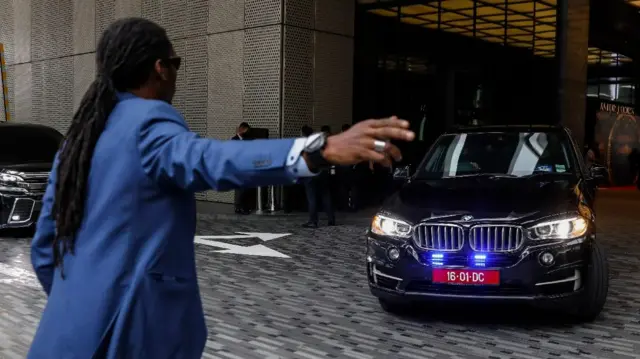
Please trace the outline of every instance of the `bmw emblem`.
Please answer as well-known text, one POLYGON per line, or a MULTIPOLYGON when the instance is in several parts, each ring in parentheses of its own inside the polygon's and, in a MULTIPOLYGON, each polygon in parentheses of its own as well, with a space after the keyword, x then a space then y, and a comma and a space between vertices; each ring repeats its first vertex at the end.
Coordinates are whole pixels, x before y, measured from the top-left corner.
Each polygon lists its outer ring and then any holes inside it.
POLYGON ((470 221, 474 219, 474 217, 470 215, 463 215, 461 219, 466 222, 466 221, 470 221))

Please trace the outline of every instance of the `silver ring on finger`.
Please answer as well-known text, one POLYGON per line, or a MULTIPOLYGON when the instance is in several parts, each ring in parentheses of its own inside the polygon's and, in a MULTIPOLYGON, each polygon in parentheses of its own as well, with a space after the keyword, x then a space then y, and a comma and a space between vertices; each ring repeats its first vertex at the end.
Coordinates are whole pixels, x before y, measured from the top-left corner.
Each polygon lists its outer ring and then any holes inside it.
POLYGON ((375 140, 374 143, 374 150, 379 153, 384 152, 385 149, 387 144, 385 141, 377 140, 375 140))

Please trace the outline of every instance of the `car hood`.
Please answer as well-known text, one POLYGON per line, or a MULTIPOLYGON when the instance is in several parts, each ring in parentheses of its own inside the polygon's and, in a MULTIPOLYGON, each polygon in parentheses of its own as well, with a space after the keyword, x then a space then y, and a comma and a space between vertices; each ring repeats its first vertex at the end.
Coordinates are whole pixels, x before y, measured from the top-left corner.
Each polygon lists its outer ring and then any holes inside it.
POLYGON ((414 223, 424 220, 460 221, 465 216, 472 216, 474 221, 483 221, 504 220, 522 223, 549 215, 574 211, 578 208, 578 197, 580 192, 576 190, 577 180, 538 181, 523 179, 493 179, 462 178, 433 181, 413 181, 405 185, 385 202, 381 210, 414 223))
POLYGON ((52 162, 35 162, 33 163, 9 164, 0 163, 0 170, 11 170, 23 172, 47 172, 51 171, 52 167, 52 162))

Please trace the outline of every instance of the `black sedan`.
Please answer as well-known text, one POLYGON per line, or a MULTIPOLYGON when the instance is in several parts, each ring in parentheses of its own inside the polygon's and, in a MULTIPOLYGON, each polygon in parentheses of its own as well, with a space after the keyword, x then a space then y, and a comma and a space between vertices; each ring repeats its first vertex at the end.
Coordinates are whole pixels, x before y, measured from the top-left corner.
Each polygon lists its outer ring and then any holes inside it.
POLYGON ((404 308, 406 304, 430 300, 519 301, 560 307, 584 320, 591 320, 598 316, 606 300, 608 289, 608 262, 596 237, 595 213, 593 205, 598 183, 606 177, 606 169, 598 167, 587 169, 568 130, 558 126, 486 127, 462 128, 445 134, 436 141, 414 173, 409 176, 401 189, 387 200, 373 220, 367 235, 367 269, 370 288, 384 310, 393 311, 404 308))
POLYGON ((59 132, 54 129, 44 126, 30 124, 0 123, 0 229, 32 227, 37 220, 40 211, 42 198, 44 194, 54 158, 63 137, 59 132))

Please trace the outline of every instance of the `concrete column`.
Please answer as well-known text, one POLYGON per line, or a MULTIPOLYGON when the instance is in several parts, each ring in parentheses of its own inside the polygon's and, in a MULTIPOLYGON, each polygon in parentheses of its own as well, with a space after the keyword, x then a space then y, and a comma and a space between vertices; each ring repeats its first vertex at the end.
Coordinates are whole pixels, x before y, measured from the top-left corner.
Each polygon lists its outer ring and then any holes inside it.
POLYGON ((556 57, 558 68, 558 104, 557 108, 559 121, 570 129, 576 141, 582 146, 585 134, 586 99, 587 81, 587 64, 589 29, 589 0, 559 0, 557 16, 556 57))

